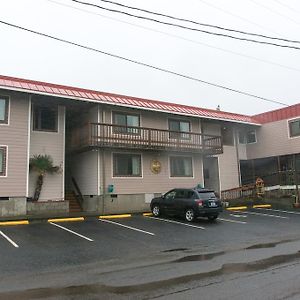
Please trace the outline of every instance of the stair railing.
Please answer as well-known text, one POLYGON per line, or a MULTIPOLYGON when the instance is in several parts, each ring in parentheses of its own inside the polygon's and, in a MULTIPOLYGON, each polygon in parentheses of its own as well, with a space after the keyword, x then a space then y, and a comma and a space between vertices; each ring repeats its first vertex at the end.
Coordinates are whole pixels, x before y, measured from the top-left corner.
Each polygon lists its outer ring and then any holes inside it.
POLYGON ((80 189, 74 177, 70 178, 72 179, 72 182, 76 191, 75 195, 78 202, 82 210, 83 206, 83 203, 84 199, 80 189))

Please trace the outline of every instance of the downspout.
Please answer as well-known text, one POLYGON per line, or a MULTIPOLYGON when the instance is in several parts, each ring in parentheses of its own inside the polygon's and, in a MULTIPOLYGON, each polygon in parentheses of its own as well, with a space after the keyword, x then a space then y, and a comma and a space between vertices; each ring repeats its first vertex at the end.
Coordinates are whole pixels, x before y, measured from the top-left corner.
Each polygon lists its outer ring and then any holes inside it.
POLYGON ((241 177, 240 162, 239 151, 238 136, 238 132, 235 127, 234 132, 234 139, 236 154, 237 164, 238 172, 238 176, 239 186, 243 185, 241 183, 241 177))
POLYGON ((26 196, 28 199, 29 195, 29 186, 30 182, 29 173, 29 167, 30 155, 31 131, 31 119, 32 101, 32 97, 33 96, 29 95, 29 102, 28 119, 28 129, 27 146, 27 162, 26 179, 26 196))
MULTIPOLYGON (((105 151, 103 147, 101 154, 102 154, 101 166, 102 164, 102 201, 102 214, 104 214, 105 210, 105 206, 106 190, 106 186, 105 169, 105 151)), ((102 123, 105 123, 105 115, 104 106, 102 109, 102 123)))

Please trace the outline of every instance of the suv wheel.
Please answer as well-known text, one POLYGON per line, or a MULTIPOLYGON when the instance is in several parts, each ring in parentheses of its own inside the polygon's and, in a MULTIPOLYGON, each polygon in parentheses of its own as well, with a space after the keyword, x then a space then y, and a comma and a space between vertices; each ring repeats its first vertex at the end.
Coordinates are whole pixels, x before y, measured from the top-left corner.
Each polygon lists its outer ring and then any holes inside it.
POLYGON ((195 214, 193 209, 187 209, 185 213, 185 217, 186 221, 190 222, 194 221, 195 217, 195 214))
POLYGON ((218 217, 218 215, 209 215, 208 218, 208 220, 212 221, 217 219, 218 217))
POLYGON ((156 217, 158 217, 160 214, 160 208, 158 204, 154 204, 152 208, 152 214, 156 217))

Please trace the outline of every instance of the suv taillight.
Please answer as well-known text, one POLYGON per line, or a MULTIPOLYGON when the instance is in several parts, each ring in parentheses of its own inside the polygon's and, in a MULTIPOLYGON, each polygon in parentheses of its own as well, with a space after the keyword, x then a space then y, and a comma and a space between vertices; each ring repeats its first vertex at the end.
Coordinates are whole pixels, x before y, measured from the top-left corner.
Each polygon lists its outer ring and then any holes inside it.
POLYGON ((196 202, 199 207, 203 207, 203 200, 199 199, 197 200, 196 201, 196 202))

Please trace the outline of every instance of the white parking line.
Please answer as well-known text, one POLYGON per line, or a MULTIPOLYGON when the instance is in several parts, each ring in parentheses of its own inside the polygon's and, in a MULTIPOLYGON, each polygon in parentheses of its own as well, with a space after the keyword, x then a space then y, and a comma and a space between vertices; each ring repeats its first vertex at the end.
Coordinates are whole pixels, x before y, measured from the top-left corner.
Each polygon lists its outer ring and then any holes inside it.
POLYGON ((49 222, 49 224, 51 224, 64 230, 78 236, 91 242, 93 242, 93 240, 89 238, 75 232, 62 226, 52 222, 49 222))
POLYGON ((99 221, 108 223, 116 225, 132 230, 147 234, 154 236, 156 234, 146 231, 140 229, 125 225, 121 224, 117 222, 112 221, 104 219, 99 219, 99 221))
POLYGON ((221 221, 236 223, 241 224, 247 224, 247 222, 240 221, 227 219, 219 218, 217 219, 221 221))
POLYGON ((230 216, 238 218, 247 218, 247 215, 231 214, 230 215, 230 216))
POLYGON ((248 212, 243 211, 243 212, 240 213, 247 214, 262 216, 271 217, 285 219, 289 219, 289 217, 280 216, 276 215, 261 213, 250 212, 246 211, 248 212))
POLYGON ((184 223, 171 220, 157 218, 155 217, 145 217, 148 218, 153 219, 165 222, 173 223, 182 225, 195 228, 205 230, 205 228, 200 226, 197 226, 189 224, 184 223))
POLYGON ((300 212, 287 211, 274 209, 269 209, 257 208, 255 209, 262 210, 270 211, 279 212, 291 214, 300 215, 300 212))
POLYGON ((19 246, 7 236, 1 231, 0 232, 0 233, 7 241, 11 243, 14 247, 19 248, 19 246))

